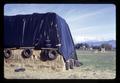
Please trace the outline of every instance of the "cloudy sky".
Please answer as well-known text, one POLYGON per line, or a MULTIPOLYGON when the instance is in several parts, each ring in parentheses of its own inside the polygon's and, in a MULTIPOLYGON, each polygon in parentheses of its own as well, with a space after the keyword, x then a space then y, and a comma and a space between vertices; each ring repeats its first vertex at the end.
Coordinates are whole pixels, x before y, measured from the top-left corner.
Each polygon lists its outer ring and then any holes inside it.
POLYGON ((58 14, 60 16, 65 19, 68 24, 71 31, 72 36, 75 43, 87 41, 98 40, 96 41, 109 40, 116 40, 116 9, 115 5, 111 4, 6 4, 4 7, 4 15, 8 15, 8 16, 20 14, 26 14, 39 13, 54 12, 58 14))

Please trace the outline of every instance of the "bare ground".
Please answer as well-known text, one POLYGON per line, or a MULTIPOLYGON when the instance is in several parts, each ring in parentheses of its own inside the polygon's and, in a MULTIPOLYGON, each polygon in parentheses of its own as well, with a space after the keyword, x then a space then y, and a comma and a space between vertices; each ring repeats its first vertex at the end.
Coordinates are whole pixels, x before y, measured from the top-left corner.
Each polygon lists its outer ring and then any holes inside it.
POLYGON ((5 67, 4 70, 5 70, 4 75, 5 78, 8 79, 114 79, 115 77, 115 72, 108 70, 100 71, 102 70, 94 70, 94 68, 93 67, 89 67, 83 68, 82 66, 80 67, 75 68, 71 70, 55 71, 51 69, 48 68, 38 69, 33 68, 35 69, 25 68, 27 69, 23 72, 16 72, 14 71, 15 67, 12 67, 8 66, 10 67, 5 67))
MULTIPOLYGON (((69 70, 65 70, 63 61, 61 57, 59 57, 54 61, 51 62, 49 61, 45 63, 38 60, 36 61, 35 62, 32 58, 28 60, 23 60, 20 56, 15 59, 14 59, 15 55, 14 58, 13 56, 14 62, 13 60, 11 61, 8 60, 7 64, 5 61, 4 68, 4 78, 7 79, 115 79, 116 75, 116 72, 111 70, 112 69, 107 69, 103 70, 97 69, 93 66, 84 66, 84 65, 79 67, 75 67, 74 69, 69 70), (20 68, 21 67, 25 68, 25 71, 21 72, 15 72, 16 67, 17 68, 20 68), (45 64, 47 63, 48 65, 45 64), (40 63, 42 64, 39 64, 40 63)), ((19 52, 15 52, 17 56, 18 53, 19 52)))

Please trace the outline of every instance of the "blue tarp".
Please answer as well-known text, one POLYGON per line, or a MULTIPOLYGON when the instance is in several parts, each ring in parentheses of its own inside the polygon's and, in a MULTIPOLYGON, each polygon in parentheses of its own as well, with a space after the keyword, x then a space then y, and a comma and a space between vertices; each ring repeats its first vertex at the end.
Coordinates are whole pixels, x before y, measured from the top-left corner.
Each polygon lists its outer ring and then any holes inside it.
POLYGON ((58 48, 59 53, 62 55, 63 55, 64 59, 67 60, 72 58, 77 59, 76 53, 73 40, 70 32, 69 27, 65 20, 55 13, 49 13, 51 12, 42 14, 36 13, 24 15, 8 16, 4 16, 4 46, 5 48, 20 47, 36 47, 41 48, 46 47, 46 40, 50 40, 51 47, 54 48, 58 48), (59 48, 55 45, 60 44, 62 45, 59 48))

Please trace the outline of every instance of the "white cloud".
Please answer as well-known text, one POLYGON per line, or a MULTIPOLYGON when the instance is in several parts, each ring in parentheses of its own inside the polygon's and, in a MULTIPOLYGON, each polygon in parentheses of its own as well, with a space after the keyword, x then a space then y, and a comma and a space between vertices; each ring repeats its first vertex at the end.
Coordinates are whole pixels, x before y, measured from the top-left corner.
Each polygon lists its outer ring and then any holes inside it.
POLYGON ((88 41, 99 41, 112 40, 110 39, 116 40, 116 34, 113 35, 113 33, 106 33, 108 34, 103 34, 95 35, 85 34, 87 35, 83 34, 76 35, 76 34, 72 36, 74 41, 74 43, 78 43, 88 41))
POLYGON ((73 36, 74 43, 78 43, 83 42, 90 40, 99 40, 95 37, 90 36, 86 35, 88 36, 84 36, 80 35, 82 36, 73 36))
POLYGON ((97 15, 99 16, 99 14, 103 14, 107 12, 108 12, 111 7, 106 8, 95 11, 91 12, 87 13, 89 12, 82 14, 80 14, 80 11, 77 11, 77 15, 75 14, 73 13, 75 13, 74 10, 69 11, 70 13, 69 14, 71 15, 67 15, 67 19, 66 17, 67 22, 70 22, 81 21, 85 19, 92 18, 97 15))

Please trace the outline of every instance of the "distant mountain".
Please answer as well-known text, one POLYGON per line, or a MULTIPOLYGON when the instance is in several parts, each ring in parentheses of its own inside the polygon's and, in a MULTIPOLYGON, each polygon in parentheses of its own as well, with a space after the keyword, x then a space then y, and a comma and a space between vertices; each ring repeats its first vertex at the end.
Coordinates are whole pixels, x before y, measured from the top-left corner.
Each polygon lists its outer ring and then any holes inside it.
POLYGON ((86 43, 90 45, 88 46, 92 46, 93 45, 94 46, 98 46, 104 43, 104 44, 108 44, 112 45, 113 48, 117 47, 116 46, 116 40, 109 40, 107 41, 89 41, 83 42, 81 43, 86 43))

